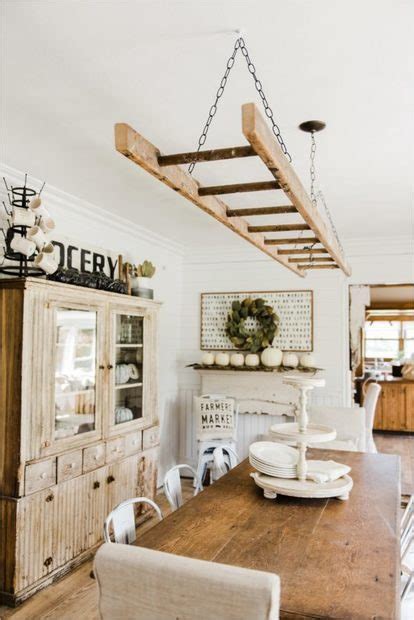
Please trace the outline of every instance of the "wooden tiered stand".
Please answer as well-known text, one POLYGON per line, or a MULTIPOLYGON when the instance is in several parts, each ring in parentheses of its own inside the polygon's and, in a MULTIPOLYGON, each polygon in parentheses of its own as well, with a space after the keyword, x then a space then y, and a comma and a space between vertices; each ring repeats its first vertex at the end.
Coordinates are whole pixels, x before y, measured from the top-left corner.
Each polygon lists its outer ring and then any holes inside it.
POLYGON ((307 404, 307 393, 315 387, 323 387, 326 382, 322 379, 291 376, 285 378, 284 382, 299 390, 299 405, 296 415, 296 423, 276 424, 271 427, 270 431, 273 439, 298 446, 299 454, 299 459, 297 467, 297 479, 275 478, 257 472, 250 474, 257 485, 263 489, 264 497, 268 499, 275 499, 277 494, 303 498, 326 498, 335 497, 341 500, 347 500, 353 485, 352 477, 345 475, 334 481, 325 483, 317 483, 306 479, 307 475, 307 465, 306 454, 307 446, 316 443, 321 443, 335 439, 336 435, 335 429, 325 426, 308 423, 307 404))
POLYGON ((342 253, 333 231, 322 218, 318 210, 312 203, 296 173, 286 158, 265 120, 253 103, 242 105, 242 131, 250 145, 168 155, 162 155, 159 150, 128 125, 121 123, 115 125, 115 142, 117 150, 236 233, 298 275, 304 276, 308 269, 341 269, 348 277, 352 272, 342 253), (183 164, 249 157, 259 156, 275 180, 214 186, 202 186, 186 171, 179 167, 183 164), (275 206, 255 208, 231 209, 217 196, 227 194, 271 190, 282 190, 292 204, 284 206, 275 206), (251 225, 245 218, 250 216, 281 215, 287 213, 297 213, 301 220, 293 224, 251 225), (282 237, 268 238, 263 233, 286 233, 309 231, 309 236, 282 237))

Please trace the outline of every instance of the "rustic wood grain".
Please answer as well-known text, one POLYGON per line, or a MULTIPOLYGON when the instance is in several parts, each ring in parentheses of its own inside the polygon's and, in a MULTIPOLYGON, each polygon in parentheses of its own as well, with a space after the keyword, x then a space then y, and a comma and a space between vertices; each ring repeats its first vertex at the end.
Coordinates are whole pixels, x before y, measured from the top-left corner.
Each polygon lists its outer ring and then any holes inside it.
POLYGON ((351 465, 354 484, 348 503, 335 500, 304 500, 279 496, 276 501, 266 500, 249 476, 252 467, 245 461, 216 483, 145 534, 138 542, 141 546, 201 559, 274 572, 280 576, 282 592, 281 617, 290 617, 294 614, 321 618, 397 618, 399 587, 399 536, 398 513, 400 501, 399 476, 399 460, 396 456, 315 450, 310 453, 315 457, 331 458, 351 465))
POLYGON ((374 424, 374 429, 379 430, 406 432, 414 432, 414 382, 402 379, 397 381, 385 381, 379 382, 382 389, 378 400, 374 424))
POLYGON ((281 225, 269 225, 249 226, 249 232, 276 232, 297 231, 310 230, 310 226, 307 224, 285 224, 281 225))
POLYGON ((279 183, 291 203, 296 207, 298 212, 309 225, 316 236, 342 269, 347 276, 351 275, 351 270, 340 250, 339 245, 333 234, 332 230, 328 228, 317 209, 312 203, 295 171, 286 158, 274 137, 268 125, 255 104, 249 103, 242 106, 242 127, 244 136, 259 155, 274 177, 279 183))
POLYGON ((199 188, 198 192, 200 196, 206 196, 226 194, 240 193, 275 190, 280 188, 278 181, 265 181, 263 182, 240 183, 227 185, 209 186, 204 186, 199 188))
POLYGON ((0 289, 0 339, 1 343, 0 350, 0 494, 6 496, 16 496, 18 492, 19 481, 18 476, 20 460, 21 434, 21 419, 20 415, 21 401, 23 325, 24 292, 20 287, 15 289, 8 288, 0 289))
POLYGON ((264 242, 264 236, 259 233, 248 233, 248 221, 238 217, 227 217, 228 206, 221 199, 214 196, 203 196, 199 194, 200 185, 192 176, 178 166, 169 166, 161 167, 158 162, 159 150, 141 135, 128 125, 124 123, 117 123, 115 127, 115 146, 118 151, 169 187, 174 190, 253 245, 297 274, 303 277, 305 274, 288 262, 286 258, 279 255, 277 249, 267 247, 264 242))
POLYGON ((158 419, 157 390, 157 315, 160 303, 152 301, 31 278, 0 280, 1 338, 0 445, 0 600, 13 604, 22 601, 87 558, 102 538, 102 530, 105 517, 120 501, 140 494, 142 488, 152 499, 155 495, 159 436, 158 419), (55 439, 55 406, 54 381, 56 330, 56 311, 59 307, 96 310, 97 316, 97 344, 96 419, 95 429, 73 437, 55 439), (133 314, 144 318, 143 348, 145 368, 143 384, 143 417, 120 425, 115 425, 112 369, 116 354, 114 327, 116 313, 133 314), (144 453, 142 445, 143 430, 149 450, 144 453))
POLYGON ((290 213, 296 213, 297 211, 295 207, 290 205, 285 206, 281 206, 259 207, 252 208, 230 209, 227 210, 227 216, 230 217, 261 216, 264 215, 276 215, 290 213))
POLYGON ((251 146, 241 146, 237 147, 230 147, 219 149, 197 151, 166 155, 158 155, 158 162, 160 166, 180 165, 195 162, 205 162, 248 157, 253 156, 257 156, 257 154, 251 146))

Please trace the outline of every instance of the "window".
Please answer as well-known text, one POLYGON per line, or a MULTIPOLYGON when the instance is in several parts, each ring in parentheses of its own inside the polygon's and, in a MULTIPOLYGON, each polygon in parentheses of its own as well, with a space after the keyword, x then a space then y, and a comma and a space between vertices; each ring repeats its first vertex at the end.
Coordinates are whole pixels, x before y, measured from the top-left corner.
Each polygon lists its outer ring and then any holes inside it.
POLYGON ((405 358, 414 354, 414 315, 408 314, 392 316, 386 311, 388 316, 382 315, 378 313, 369 312, 367 318, 364 331, 365 343, 365 359, 379 358, 387 360, 395 359, 401 356, 405 358))

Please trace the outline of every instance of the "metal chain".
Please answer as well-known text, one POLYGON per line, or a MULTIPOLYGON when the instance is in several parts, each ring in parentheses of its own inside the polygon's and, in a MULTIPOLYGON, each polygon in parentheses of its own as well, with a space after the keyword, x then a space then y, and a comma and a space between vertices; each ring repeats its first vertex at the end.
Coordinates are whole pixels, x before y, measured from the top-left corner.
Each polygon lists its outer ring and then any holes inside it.
POLYGON ((327 217, 341 252, 343 255, 344 251, 331 214, 322 191, 319 188, 316 192, 315 184, 316 186, 316 170, 315 166, 316 148, 316 143, 314 133, 312 130, 311 135, 310 167, 310 195, 312 203, 316 208, 318 205, 318 199, 320 200, 324 208, 327 217))
POLYGON ((310 178, 311 182, 310 185, 310 193, 311 201, 314 207, 317 207, 317 198, 315 192, 315 184, 316 176, 315 165, 316 147, 316 143, 314 133, 312 130, 311 137, 311 141, 310 164, 310 178))
MULTIPOLYGON (((233 52, 227 61, 226 65, 226 69, 216 94, 215 100, 209 111, 208 117, 198 141, 197 154, 205 143, 207 138, 207 134, 213 119, 217 111, 217 107, 219 100, 222 96, 231 70, 234 64, 237 53, 240 48, 246 61, 248 69, 254 79, 255 87, 258 92, 263 104, 266 115, 270 120, 272 124, 272 130, 278 141, 283 152, 291 163, 292 159, 288 151, 281 135, 280 129, 274 119, 273 112, 269 105, 266 97, 263 91, 261 82, 257 77, 255 67, 251 60, 243 38, 239 37, 235 42, 233 52)), ((191 175, 196 165, 196 160, 189 164, 188 170, 191 175)))

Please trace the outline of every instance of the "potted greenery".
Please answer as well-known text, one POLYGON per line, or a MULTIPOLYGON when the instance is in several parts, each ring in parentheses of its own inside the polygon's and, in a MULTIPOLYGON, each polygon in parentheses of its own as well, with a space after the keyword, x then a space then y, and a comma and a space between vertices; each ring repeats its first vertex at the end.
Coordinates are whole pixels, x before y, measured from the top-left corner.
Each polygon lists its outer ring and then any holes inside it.
POLYGON ((134 277, 135 276, 132 288, 132 294, 138 296, 153 299, 153 289, 150 288, 150 279, 154 276, 156 269, 154 265, 150 261, 146 260, 135 268, 134 273, 134 277))

